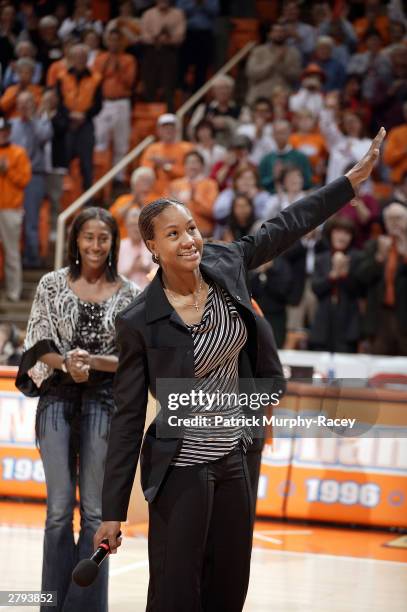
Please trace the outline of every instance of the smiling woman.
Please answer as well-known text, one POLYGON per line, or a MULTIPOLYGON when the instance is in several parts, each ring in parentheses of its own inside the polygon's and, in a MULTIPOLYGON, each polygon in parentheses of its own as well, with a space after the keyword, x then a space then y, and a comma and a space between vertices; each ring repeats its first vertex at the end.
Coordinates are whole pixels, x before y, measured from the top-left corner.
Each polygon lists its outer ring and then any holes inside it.
POLYGON ((232 425, 220 429, 185 427, 181 438, 160 437, 160 419, 155 419, 146 432, 141 448, 149 389, 155 397, 161 379, 192 379, 192 388, 233 393, 239 388, 239 379, 247 379, 256 392, 254 377, 259 374, 265 358, 261 335, 250 299, 247 282, 248 272, 273 259, 297 240, 327 219, 354 197, 354 188, 368 177, 377 158, 385 132, 381 130, 365 157, 343 177, 286 208, 276 217, 263 223, 256 233, 227 244, 203 242, 192 215, 185 205, 173 199, 156 200, 142 209, 139 220, 140 232, 160 269, 151 283, 117 318, 116 327, 120 352, 114 392, 118 409, 112 420, 102 496, 102 524, 94 537, 95 548, 107 537, 113 554, 120 545, 120 522, 125 520, 133 481, 141 449, 141 477, 144 494, 149 503, 149 561, 150 577, 147 612, 191 612, 196 610, 238 612, 243 609, 249 580, 254 505, 248 466, 254 431, 242 423, 243 407, 220 401, 213 409, 232 425))
POLYGON ((115 341, 114 324, 116 315, 140 293, 136 286, 117 273, 118 229, 114 218, 104 209, 91 207, 78 214, 73 223, 68 244, 69 266, 45 275, 39 283, 31 311, 23 355, 16 383, 18 388, 28 396, 39 396, 36 418, 36 435, 44 467, 47 489, 47 517, 44 542, 42 589, 58 591, 58 610, 66 609, 107 611, 107 590, 108 566, 102 568, 96 584, 83 592, 70 582, 72 571, 77 561, 91 556, 93 535, 100 523, 101 491, 110 422, 114 409, 112 386, 118 359, 115 341), (78 543, 74 541, 72 525, 78 475, 80 484, 81 531, 78 543))

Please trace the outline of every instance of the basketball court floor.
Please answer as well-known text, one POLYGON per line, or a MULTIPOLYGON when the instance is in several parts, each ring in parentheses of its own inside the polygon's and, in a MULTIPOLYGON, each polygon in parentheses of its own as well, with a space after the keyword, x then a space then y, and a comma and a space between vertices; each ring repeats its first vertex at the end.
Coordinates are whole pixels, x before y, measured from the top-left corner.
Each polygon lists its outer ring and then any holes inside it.
MULTIPOLYGON (((266 521, 257 521, 255 529, 250 588, 243 612, 407 612, 407 538, 396 533, 327 527, 266 521), (397 547, 387 545, 394 541, 397 547)), ((3 501, 0 505, 0 590, 39 590, 40 584, 43 529, 46 507, 42 504, 14 503, 3 501)), ((147 541, 147 526, 143 524, 125 525, 123 543, 117 555, 111 556, 110 575, 109 612, 144 612, 148 580, 147 541)), ((33 607, 4 607, 0 610, 37 609, 33 607)), ((76 515, 75 526, 79 522, 76 515)))

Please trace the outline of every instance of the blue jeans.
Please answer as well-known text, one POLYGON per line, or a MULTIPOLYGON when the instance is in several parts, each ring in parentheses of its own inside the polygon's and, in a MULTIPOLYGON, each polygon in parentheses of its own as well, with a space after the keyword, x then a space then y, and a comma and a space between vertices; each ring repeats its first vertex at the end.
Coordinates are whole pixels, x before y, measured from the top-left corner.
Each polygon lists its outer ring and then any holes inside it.
POLYGON ((24 233, 25 237, 24 260, 26 264, 39 264, 39 218, 41 205, 45 194, 45 179, 43 174, 33 174, 32 179, 26 187, 24 194, 24 233))
MULTIPOLYGON (((94 392, 87 390, 58 397, 49 392, 40 398, 37 411, 36 428, 40 452, 44 467, 47 489, 47 515, 45 529, 43 554, 42 591, 57 591, 57 612, 108 612, 108 559, 101 565, 98 576, 94 584, 86 588, 79 587, 72 582, 71 577, 75 565, 81 560, 90 557, 93 552, 93 537, 101 521, 101 496, 108 435, 113 402, 106 389, 102 399, 94 392), (74 542, 73 517, 77 479, 80 493, 80 532, 78 543, 74 542)), ((49 608, 40 608, 45 612, 49 608)))

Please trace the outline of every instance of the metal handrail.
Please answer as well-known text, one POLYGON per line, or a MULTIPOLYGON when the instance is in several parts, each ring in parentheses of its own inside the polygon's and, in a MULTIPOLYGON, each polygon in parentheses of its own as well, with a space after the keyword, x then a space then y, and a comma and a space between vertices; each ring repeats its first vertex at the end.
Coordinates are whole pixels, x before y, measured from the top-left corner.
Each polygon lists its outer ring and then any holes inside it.
MULTIPOLYGON (((66 220, 76 212, 111 180, 129 164, 143 152, 145 148, 155 140, 155 136, 151 135, 143 140, 76 200, 67 208, 58 215, 54 265, 55 270, 61 268, 63 264, 65 228, 66 220)), ((215 79, 219 76, 227 73, 246 56, 256 43, 255 41, 251 41, 243 47, 221 68, 190 98, 184 103, 176 113, 180 123, 183 119, 185 115, 211 88, 215 79)))

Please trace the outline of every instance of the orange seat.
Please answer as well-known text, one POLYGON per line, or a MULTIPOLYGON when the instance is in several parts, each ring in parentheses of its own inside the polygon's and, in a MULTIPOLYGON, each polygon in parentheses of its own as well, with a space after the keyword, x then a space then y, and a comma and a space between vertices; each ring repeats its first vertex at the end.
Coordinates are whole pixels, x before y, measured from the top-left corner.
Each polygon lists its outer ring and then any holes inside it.
POLYGON ((110 4, 109 0, 91 0, 91 8, 92 16, 94 20, 99 20, 105 23, 110 19, 110 4))
POLYGON ((154 135, 156 131, 156 123, 159 116, 167 111, 167 105, 163 103, 141 103, 137 102, 134 106, 132 113, 132 125, 130 143, 131 141, 131 148, 133 148, 146 137, 150 135, 154 135))
POLYGON ((279 3, 275 0, 256 0, 256 14, 260 21, 273 22, 277 20, 279 12, 279 3))
POLYGON ((232 27, 233 28, 231 33, 228 52, 230 58, 234 55, 249 42, 255 41, 256 43, 259 39, 259 20, 251 18, 244 19, 242 18, 231 19, 232 27))

